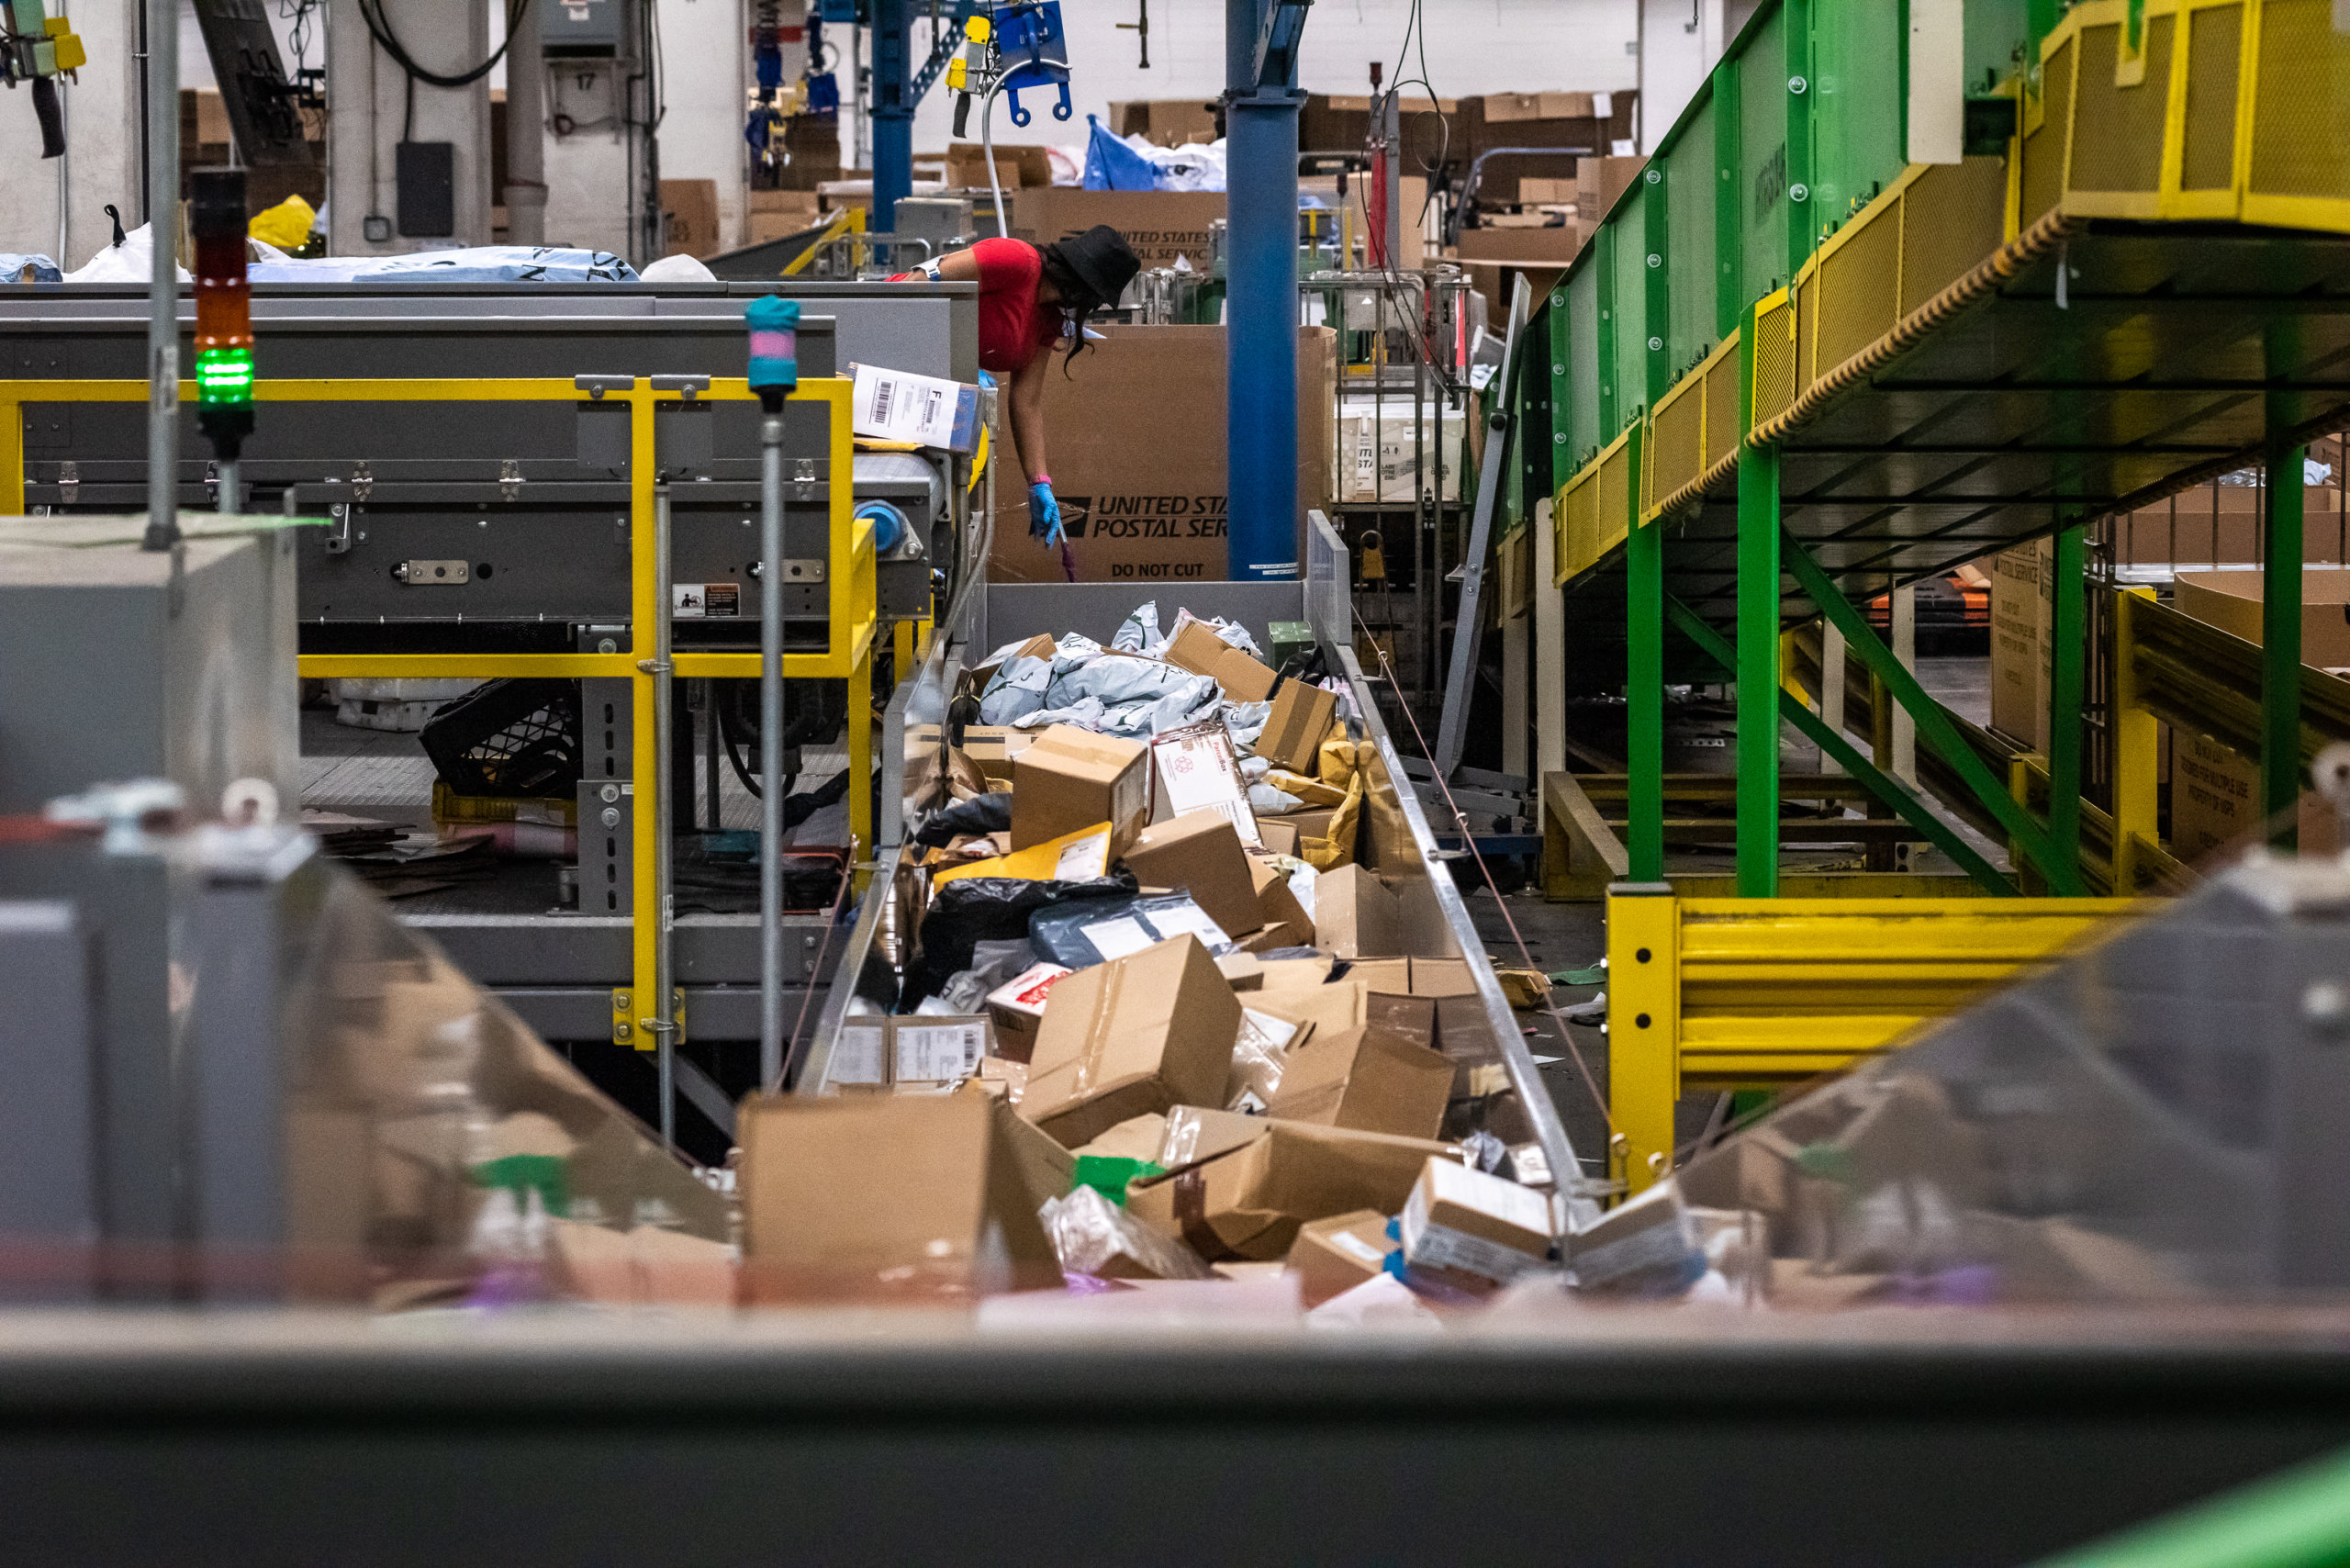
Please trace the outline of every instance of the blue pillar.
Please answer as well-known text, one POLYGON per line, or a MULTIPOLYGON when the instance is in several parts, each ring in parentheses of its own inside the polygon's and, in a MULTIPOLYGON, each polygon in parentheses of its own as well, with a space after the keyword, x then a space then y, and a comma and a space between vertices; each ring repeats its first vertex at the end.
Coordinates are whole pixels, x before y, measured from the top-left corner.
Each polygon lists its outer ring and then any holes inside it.
POLYGON ((912 194, 912 130, 915 109, 911 92, 909 0, 872 0, 870 15, 873 39, 870 106, 874 169, 871 227, 878 231, 893 232, 895 203, 912 194))
POLYGON ((1299 576, 1297 409, 1297 126, 1304 95, 1287 83, 1259 88, 1255 77, 1255 41, 1262 14, 1259 0, 1227 0, 1227 289, 1228 576, 1237 581, 1289 578, 1299 576))

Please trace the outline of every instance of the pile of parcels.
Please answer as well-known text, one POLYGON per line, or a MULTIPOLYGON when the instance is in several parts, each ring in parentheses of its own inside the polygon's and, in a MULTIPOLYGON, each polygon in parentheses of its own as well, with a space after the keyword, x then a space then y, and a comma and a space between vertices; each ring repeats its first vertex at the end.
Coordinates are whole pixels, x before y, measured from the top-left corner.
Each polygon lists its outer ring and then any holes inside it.
POLYGON ((1351 853, 1375 758, 1347 732, 1343 689, 1314 680, 1310 634, 1270 666, 1245 628, 1183 616, 1163 638, 1148 605, 1105 648, 1082 637, 1042 638, 998 651, 963 689, 984 722, 919 737, 909 772, 934 806, 891 895, 905 976, 897 1011, 851 1012, 832 1047, 818 1095, 747 1102, 739 1129, 745 1300, 755 1305, 873 1299, 965 1300, 1030 1290, 1102 1294, 1294 1278, 1298 1305, 1347 1318, 1376 1300, 1424 1312, 1480 1304, 1523 1277, 1557 1269, 1562 1211, 1538 1143, 1510 1144, 1486 1126, 1508 1084, 1467 960, 1405 956, 1414 910, 1351 853))

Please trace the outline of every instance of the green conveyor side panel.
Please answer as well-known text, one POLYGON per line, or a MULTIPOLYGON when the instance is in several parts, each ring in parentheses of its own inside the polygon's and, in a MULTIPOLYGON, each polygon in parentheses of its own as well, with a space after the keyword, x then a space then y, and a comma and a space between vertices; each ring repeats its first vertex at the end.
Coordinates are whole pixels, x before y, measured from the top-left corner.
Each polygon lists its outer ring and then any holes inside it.
POLYGON ((1596 270, 1586 266, 1565 283, 1568 302, 1570 358, 1569 474, 1581 465, 1610 438, 1602 431, 1598 394, 1600 366, 1598 345, 1598 290, 1596 270))
POLYGON ((1670 373, 1675 378, 1695 364, 1718 340, 1714 333, 1714 288, 1709 262, 1715 248, 1713 108, 1709 101, 1683 123, 1684 129, 1665 158, 1664 189, 1671 234, 1669 330, 1666 335, 1670 373))
MULTIPOLYGON (((1645 210, 1652 187, 1638 181, 1615 207, 1613 259, 1614 263, 1613 336, 1617 425, 1606 433, 1611 440, 1629 420, 1634 410, 1647 406, 1647 282, 1645 210)), ((1610 334, 1603 323, 1603 342, 1610 334)))
POLYGON ((1898 85, 1899 62, 1904 59, 1903 6, 1888 4, 1855 6, 1813 4, 1811 10, 1813 178, 1809 212, 1815 241, 1823 229, 1839 226, 1903 173, 1906 105, 1898 85))
POLYGON ((1786 198, 1786 76, 1783 68, 1784 20, 1774 8, 1740 36, 1744 46, 1737 59, 1741 125, 1740 163, 1743 204, 1741 299, 1749 303, 1785 283, 1789 204, 1786 198))

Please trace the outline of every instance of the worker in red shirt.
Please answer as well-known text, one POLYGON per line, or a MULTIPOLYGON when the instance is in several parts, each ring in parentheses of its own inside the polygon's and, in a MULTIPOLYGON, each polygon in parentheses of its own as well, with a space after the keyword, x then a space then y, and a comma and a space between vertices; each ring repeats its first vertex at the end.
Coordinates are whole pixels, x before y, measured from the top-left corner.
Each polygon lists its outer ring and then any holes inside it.
POLYGON ((984 239, 969 249, 950 253, 905 276, 979 283, 979 362, 981 368, 1009 382, 1007 425, 1013 460, 1028 483, 1031 534, 1053 546, 1062 543, 1061 518, 1047 466, 1041 409, 1044 377, 1050 354, 1064 341, 1072 358, 1083 344, 1084 321, 1093 310, 1114 305, 1140 266, 1123 234, 1105 224, 1043 247, 1011 239, 984 239))

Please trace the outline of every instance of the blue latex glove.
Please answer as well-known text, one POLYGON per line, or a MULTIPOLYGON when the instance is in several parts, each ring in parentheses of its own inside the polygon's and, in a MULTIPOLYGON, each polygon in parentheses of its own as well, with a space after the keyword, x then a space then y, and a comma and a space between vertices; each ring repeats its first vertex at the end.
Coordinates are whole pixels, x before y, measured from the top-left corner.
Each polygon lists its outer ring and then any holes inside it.
POLYGON ((1048 482, 1040 481, 1030 485, 1028 500, 1032 536, 1049 545, 1058 545, 1063 540, 1063 526, 1058 501, 1048 482))

